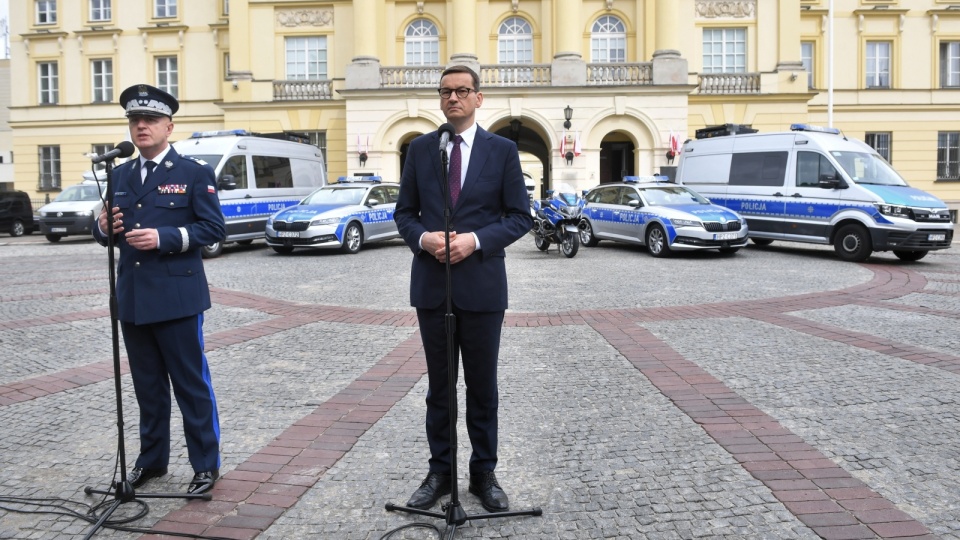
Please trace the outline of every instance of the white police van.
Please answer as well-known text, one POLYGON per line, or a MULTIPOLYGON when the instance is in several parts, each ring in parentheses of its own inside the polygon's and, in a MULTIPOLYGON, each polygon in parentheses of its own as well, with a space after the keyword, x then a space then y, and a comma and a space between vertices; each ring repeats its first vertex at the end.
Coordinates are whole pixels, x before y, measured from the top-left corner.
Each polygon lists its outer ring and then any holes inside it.
POLYGON ((847 261, 864 261, 875 251, 891 251, 903 261, 917 261, 930 251, 951 247, 953 227, 947 205, 935 196, 909 186, 891 166, 872 148, 864 143, 844 136, 837 129, 794 124, 789 132, 759 133, 749 127, 728 124, 697 130, 697 139, 684 142, 677 172, 677 182, 689 186, 715 203, 734 210, 747 219, 751 241, 763 246, 777 240, 833 245, 837 254, 847 261))
MULTIPOLYGON (((213 167, 216 175, 218 194, 225 220, 227 234, 225 242, 247 243, 263 238, 267 219, 283 208, 297 204, 303 197, 326 184, 326 170, 320 149, 301 138, 285 139, 277 138, 284 135, 261 135, 242 130, 196 132, 188 139, 175 142, 173 146, 179 154, 192 157, 213 167)), ((222 242, 204 248, 204 258, 216 257, 222 252, 222 242)))

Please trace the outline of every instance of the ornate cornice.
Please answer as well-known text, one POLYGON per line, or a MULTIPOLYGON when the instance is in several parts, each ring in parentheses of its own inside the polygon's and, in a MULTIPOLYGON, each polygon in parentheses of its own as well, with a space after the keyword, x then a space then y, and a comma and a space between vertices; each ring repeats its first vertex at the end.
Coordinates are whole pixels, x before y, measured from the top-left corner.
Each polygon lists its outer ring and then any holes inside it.
POLYGON ((695 7, 697 17, 706 19, 715 18, 749 18, 751 19, 756 17, 756 0, 696 0, 695 7))
POLYGON ((333 10, 329 9, 295 9, 291 10, 276 11, 276 21, 279 26, 287 27, 310 26, 316 27, 333 26, 333 10))

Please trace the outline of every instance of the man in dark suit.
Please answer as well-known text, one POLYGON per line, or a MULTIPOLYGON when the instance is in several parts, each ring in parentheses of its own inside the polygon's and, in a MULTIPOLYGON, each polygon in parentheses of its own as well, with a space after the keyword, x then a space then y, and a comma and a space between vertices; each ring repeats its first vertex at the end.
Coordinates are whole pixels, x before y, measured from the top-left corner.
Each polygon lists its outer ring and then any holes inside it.
POLYGON ((462 357, 466 389, 466 424, 472 447, 469 492, 479 497, 486 510, 493 512, 509 510, 508 498, 496 478, 498 419, 497 369, 501 329, 507 302, 505 248, 525 234, 533 226, 516 143, 483 130, 475 122, 475 112, 483 103, 477 73, 464 66, 454 66, 444 71, 440 82, 441 110, 457 135, 447 146, 452 209, 449 254, 445 246, 444 204, 438 132, 423 135, 411 142, 403 170, 400 191, 394 217, 403 238, 414 253, 410 287, 411 303, 416 309, 428 368, 429 388, 427 395, 426 430, 431 452, 428 475, 406 505, 424 510, 433 506, 442 495, 450 494, 451 459, 448 394, 448 370, 446 324, 446 259, 451 263, 453 312, 457 319, 453 346, 462 357))
POLYGON ((122 92, 119 103, 125 108, 132 140, 141 156, 114 169, 112 185, 114 206, 109 216, 104 210, 99 216, 99 229, 92 232, 99 244, 107 245, 106 231, 111 231, 120 250, 117 274, 118 313, 140 412, 140 454, 127 479, 135 488, 167 472, 170 450, 171 383, 182 415, 190 462, 195 472, 187 492, 202 493, 211 489, 219 476, 219 420, 209 369, 203 351, 203 312, 212 306, 201 256, 201 247, 224 240, 225 226, 217 195, 214 173, 210 167, 181 156, 167 143, 173 129, 172 117, 180 105, 171 94, 147 85, 135 85, 122 92))

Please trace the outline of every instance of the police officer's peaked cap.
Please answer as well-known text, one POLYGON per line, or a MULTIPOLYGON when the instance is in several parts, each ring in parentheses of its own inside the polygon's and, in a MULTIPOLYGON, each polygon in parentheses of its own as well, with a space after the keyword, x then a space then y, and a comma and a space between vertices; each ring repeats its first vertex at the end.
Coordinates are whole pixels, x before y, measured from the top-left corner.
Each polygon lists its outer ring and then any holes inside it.
POLYGON ((125 109, 127 118, 132 115, 165 116, 172 118, 179 108, 178 100, 168 93, 158 88, 144 84, 138 84, 128 88, 120 94, 119 103, 125 109))

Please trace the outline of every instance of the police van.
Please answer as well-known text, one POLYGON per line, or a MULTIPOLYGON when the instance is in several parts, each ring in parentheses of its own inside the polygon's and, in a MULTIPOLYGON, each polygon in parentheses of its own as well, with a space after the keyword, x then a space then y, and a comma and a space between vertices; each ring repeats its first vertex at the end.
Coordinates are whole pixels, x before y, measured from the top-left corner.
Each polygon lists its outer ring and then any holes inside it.
MULTIPOLYGON (((247 243, 263 238, 267 219, 280 210, 298 203, 303 197, 326 184, 326 170, 320 149, 301 137, 286 135, 261 135, 242 130, 196 132, 188 139, 175 142, 173 146, 179 154, 191 157, 210 165, 216 173, 218 195, 225 220, 227 236, 224 243, 234 242, 247 243)), ((222 242, 204 248, 203 255, 207 258, 219 256, 222 251, 222 242)))
POLYGON ((909 186, 895 170, 872 148, 863 142, 843 136, 838 129, 794 124, 789 132, 760 133, 747 126, 728 124, 697 130, 696 139, 684 143, 677 172, 677 182, 689 186, 715 203, 734 210, 747 219, 751 241, 764 246, 776 240, 832 245, 842 259, 856 262, 865 260, 875 251, 892 251, 901 261, 921 260, 929 251, 950 248, 954 229, 947 205, 935 196, 909 186))

